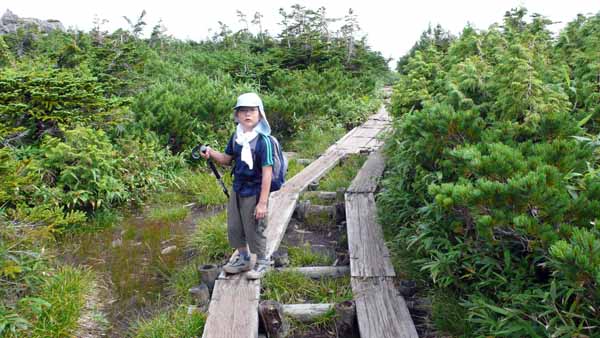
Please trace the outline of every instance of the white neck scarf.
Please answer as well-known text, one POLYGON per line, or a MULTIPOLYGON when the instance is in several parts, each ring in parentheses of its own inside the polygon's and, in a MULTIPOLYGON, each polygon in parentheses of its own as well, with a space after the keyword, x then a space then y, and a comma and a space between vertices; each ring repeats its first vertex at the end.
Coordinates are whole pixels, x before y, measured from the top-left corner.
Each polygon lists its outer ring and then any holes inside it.
POLYGON ((255 127, 252 131, 248 132, 244 132, 242 126, 238 123, 236 130, 236 138, 235 142, 240 145, 242 145, 241 160, 246 163, 251 171, 253 168, 253 160, 250 143, 254 138, 258 136, 258 134, 255 127))

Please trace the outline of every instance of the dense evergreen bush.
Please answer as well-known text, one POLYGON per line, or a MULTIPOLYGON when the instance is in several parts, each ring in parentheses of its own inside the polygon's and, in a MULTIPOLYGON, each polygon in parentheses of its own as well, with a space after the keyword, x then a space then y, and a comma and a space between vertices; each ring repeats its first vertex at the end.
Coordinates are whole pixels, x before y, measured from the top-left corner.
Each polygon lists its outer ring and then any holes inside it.
MULTIPOLYGON (((57 234, 99 227, 102 219, 114 219, 113 208, 130 207, 167 188, 169 193, 152 199, 178 203, 191 199, 203 205, 224 203, 222 193, 210 173, 202 172, 203 160, 191 166, 184 159, 199 141, 223 148, 234 129, 232 114, 236 97, 243 92, 256 91, 263 97, 274 132, 286 145, 302 147, 302 143, 286 143, 293 138, 314 137, 310 150, 316 153, 346 128, 357 124, 381 103, 377 92, 380 81, 387 72, 386 61, 380 53, 370 50, 365 39, 357 39, 358 27, 355 14, 349 13, 339 31, 327 25, 332 22, 323 9, 315 11, 295 5, 288 13, 282 11, 285 30, 277 37, 262 31, 259 12, 253 21, 260 29, 258 34, 251 34, 247 28, 233 33, 224 23, 212 39, 198 42, 177 40, 167 35, 160 25, 155 26, 149 39, 142 39, 145 12, 136 20, 128 20, 130 30, 103 31, 101 21, 90 32, 74 31, 41 33, 35 27, 21 28, 16 33, 0 35, 0 336, 47 336, 72 335, 86 283, 79 283, 77 291, 67 279, 53 278, 55 260, 47 255, 57 234), (61 293, 45 294, 42 285, 49 282, 70 287, 61 293), (315 121, 327 121, 316 126, 315 121)), ((166 316, 137 327, 138 336, 156 335, 156 328, 173 331, 166 316)), ((176 324, 177 335, 196 335, 205 319, 198 317, 176 324)), ((74 270, 69 276, 89 276, 85 272, 74 270)))
POLYGON ((429 276, 434 286, 455 290, 461 296, 475 335, 527 337, 593 335, 600 323, 599 301, 600 259, 597 220, 600 216, 597 171, 598 159, 593 138, 586 133, 596 133, 598 102, 590 86, 598 88, 600 79, 581 74, 592 70, 582 63, 596 64, 589 56, 599 54, 597 39, 585 34, 599 29, 600 15, 588 18, 580 17, 555 40, 547 28, 550 21, 536 14, 526 21, 526 10, 521 9, 507 12, 502 26, 494 24, 485 32, 467 26, 461 35, 446 45, 432 39, 421 45, 401 66, 403 72, 391 98, 396 121, 387 148, 390 169, 379 202, 382 220, 396 231, 398 241, 414 252, 416 261, 429 276))

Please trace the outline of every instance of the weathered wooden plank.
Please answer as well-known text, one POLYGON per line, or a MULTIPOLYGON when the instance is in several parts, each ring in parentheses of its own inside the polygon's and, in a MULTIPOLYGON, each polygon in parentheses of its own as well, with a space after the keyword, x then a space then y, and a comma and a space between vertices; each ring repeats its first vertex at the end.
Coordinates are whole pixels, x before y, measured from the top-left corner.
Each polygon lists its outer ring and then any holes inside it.
POLYGON ((390 123, 390 121, 382 119, 368 119, 364 124, 359 127, 364 128, 381 128, 382 125, 389 125, 390 123))
POLYGON ((381 147, 384 143, 384 141, 377 138, 372 138, 367 144, 366 142, 365 148, 373 149, 377 149, 381 147))
POLYGON ((364 149, 374 149, 378 148, 384 143, 378 139, 378 135, 385 129, 371 129, 377 131, 377 136, 369 137, 365 137, 361 136, 355 137, 348 139, 344 142, 338 145, 338 149, 343 152, 348 154, 353 153, 357 153, 364 149))
POLYGON ((347 191, 349 193, 374 193, 377 187, 380 176, 383 174, 385 163, 381 149, 372 153, 362 167, 355 178, 353 180, 347 191))
POLYGON ((338 148, 343 152, 347 154, 350 154, 359 153, 361 149, 362 149, 373 139, 369 138, 352 138, 347 140, 343 143, 341 145, 340 143, 338 148))
POLYGON ((278 268, 277 271, 286 272, 296 272, 313 279, 320 279, 326 277, 333 278, 337 278, 347 276, 350 274, 350 270, 349 266, 310 266, 308 267, 300 267, 278 268))
POLYGON ((260 292, 260 285, 258 281, 249 281, 243 278, 237 278, 233 279, 220 279, 216 281, 212 297, 208 311, 208 318, 204 329, 203 338, 225 338, 254 337, 258 337, 258 315, 257 310, 260 292))
POLYGON ((284 235, 297 203, 300 194, 296 192, 287 192, 279 191, 274 193, 269 203, 269 206, 267 226, 265 233, 267 240, 267 257, 270 257, 277 249, 284 235))
POLYGON ((332 308, 333 308, 334 304, 330 303, 323 303, 319 304, 283 304, 283 313, 301 322, 311 322, 317 317, 326 313, 332 308))
POLYGON ((383 128, 385 128, 385 125, 381 125, 378 129, 377 127, 367 128, 359 127, 353 136, 353 138, 371 138, 376 137, 383 128))
POLYGON ((404 299, 397 291, 394 286, 392 278, 386 277, 380 277, 360 278, 352 277, 351 282, 355 301, 360 334, 361 338, 417 338, 418 335, 404 299))
POLYGON ((285 183, 281 190, 283 192, 289 192, 298 193, 306 189, 307 186, 312 182, 319 179, 338 163, 344 154, 336 149, 328 152, 320 157, 305 168, 291 179, 285 183))
POLYGON ((369 120, 374 120, 391 121, 391 118, 384 105, 382 105, 376 114, 371 115, 369 118, 369 120))
POLYGON ((391 262, 389 252, 384 242, 381 226, 376 222, 375 211, 376 209, 373 194, 362 194, 346 193, 345 198, 346 215, 351 272, 351 276, 371 277, 380 276, 396 276, 391 262))
POLYGON ((336 147, 336 145, 343 142, 347 139, 351 137, 354 133, 356 131, 357 127, 355 127, 344 135, 343 137, 336 141, 333 145, 328 148, 328 150, 332 149, 332 147, 336 147))

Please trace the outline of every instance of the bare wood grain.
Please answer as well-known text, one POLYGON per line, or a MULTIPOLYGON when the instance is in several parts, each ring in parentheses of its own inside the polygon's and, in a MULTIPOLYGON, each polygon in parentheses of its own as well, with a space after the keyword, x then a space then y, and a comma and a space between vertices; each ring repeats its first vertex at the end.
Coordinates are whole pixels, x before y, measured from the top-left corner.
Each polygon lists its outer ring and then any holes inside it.
POLYGON ((258 314, 257 310, 260 291, 260 285, 258 281, 251 281, 241 278, 234 279, 220 279, 216 281, 212 297, 208 311, 208 317, 213 320, 207 320, 204 330, 203 338, 219 338, 258 337, 258 314))
POLYGON ((381 150, 379 150, 372 153, 362 167, 352 182, 347 192, 352 193, 374 193, 377 187, 380 176, 383 174, 385 163, 381 150))
POLYGON ((351 270, 351 276, 355 277, 396 276, 391 262, 389 252, 385 245, 382 230, 380 226, 376 221, 375 212, 375 203, 373 194, 358 194, 346 193, 345 198, 349 253, 351 270))
POLYGON ((353 277, 351 283, 355 299, 358 322, 361 338, 417 338, 418 336, 413 322, 403 297, 399 294, 394 286, 392 278, 386 277, 379 277, 361 278, 353 277))

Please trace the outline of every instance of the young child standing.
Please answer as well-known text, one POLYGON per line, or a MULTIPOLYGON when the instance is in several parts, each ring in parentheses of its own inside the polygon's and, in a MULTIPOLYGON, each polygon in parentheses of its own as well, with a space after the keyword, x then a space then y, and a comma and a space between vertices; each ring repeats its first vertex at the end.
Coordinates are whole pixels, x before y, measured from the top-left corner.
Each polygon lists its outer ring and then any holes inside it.
POLYGON ((256 93, 247 93, 239 96, 234 111, 234 118, 237 125, 236 131, 229 141, 224 153, 219 152, 208 147, 202 155, 206 160, 210 158, 222 165, 229 165, 234 162, 233 175, 234 173, 233 190, 227 208, 228 238, 231 246, 237 249, 239 254, 223 267, 224 271, 228 273, 237 273, 248 271, 245 278, 252 279, 261 278, 269 267, 270 262, 266 254, 266 238, 265 234, 267 210, 267 206, 271 184, 273 164, 273 148, 269 137, 271 130, 267 120, 262 101, 256 93), (255 265, 252 257, 254 253, 257 257, 255 265))

